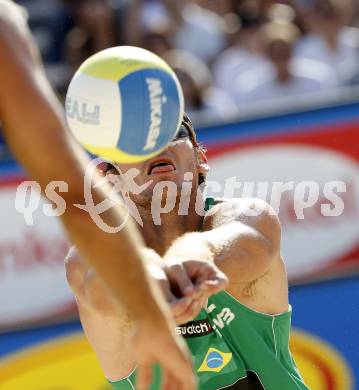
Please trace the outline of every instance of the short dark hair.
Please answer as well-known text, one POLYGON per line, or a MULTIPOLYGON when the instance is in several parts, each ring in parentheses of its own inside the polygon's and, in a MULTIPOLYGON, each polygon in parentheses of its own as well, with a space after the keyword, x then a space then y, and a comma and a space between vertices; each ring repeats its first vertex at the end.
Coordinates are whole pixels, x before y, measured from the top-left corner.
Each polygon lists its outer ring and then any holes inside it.
MULTIPOLYGON (((197 155, 199 150, 200 151, 204 153, 206 152, 206 148, 200 143, 197 140, 196 133, 194 129, 194 127, 189 117, 185 112, 183 118, 181 125, 185 127, 188 131, 190 139, 194 147, 196 153, 197 155)), ((199 177, 198 184, 200 185, 205 182, 207 176, 201 173, 200 172, 199 177)))

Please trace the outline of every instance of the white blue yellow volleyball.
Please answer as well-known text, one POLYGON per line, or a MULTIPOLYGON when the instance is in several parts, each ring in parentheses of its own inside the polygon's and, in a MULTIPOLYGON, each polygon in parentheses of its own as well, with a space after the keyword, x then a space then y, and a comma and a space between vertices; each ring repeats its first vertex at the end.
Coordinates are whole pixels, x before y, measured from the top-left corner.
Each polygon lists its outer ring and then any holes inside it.
POLYGON ((131 163, 143 161, 152 157, 161 152, 175 135, 180 125, 183 115, 183 93, 177 78, 172 69, 158 56, 142 48, 126 46, 120 46, 107 49, 97 53, 87 59, 80 67, 70 82, 66 98, 66 116, 69 127, 75 138, 90 152, 107 160, 123 163, 131 163))

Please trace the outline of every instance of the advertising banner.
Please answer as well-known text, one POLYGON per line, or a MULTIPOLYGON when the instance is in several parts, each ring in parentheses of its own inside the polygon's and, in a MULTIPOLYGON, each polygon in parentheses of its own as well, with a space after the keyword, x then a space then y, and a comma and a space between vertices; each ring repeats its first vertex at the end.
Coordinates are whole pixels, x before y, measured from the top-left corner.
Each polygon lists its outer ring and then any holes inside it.
POLYGON ((259 197, 270 203, 279 214, 283 232, 282 245, 283 256, 286 262, 289 276, 292 281, 310 277, 321 277, 334 273, 344 273, 359 265, 359 103, 342 106, 222 125, 204 129, 199 132, 199 139, 207 146, 211 170, 209 177, 208 191, 215 196, 232 197, 259 197))
MULTIPOLYGON (((33 205, 37 207, 32 214, 30 220, 25 219, 20 206, 16 209, 15 198, 22 190, 17 187, 23 182, 24 177, 7 176, 0 179, 0 208, 1 212, 0 245, 0 294, 4 299, 0 299, 0 329, 15 327, 23 327, 32 323, 37 323, 64 317, 74 312, 74 304, 72 295, 66 283, 64 268, 64 259, 68 251, 69 245, 59 221, 55 217, 50 218, 43 213, 43 208, 48 204, 38 196, 38 203, 33 205)), ((21 205, 28 204, 29 200, 27 199, 21 205)), ((24 197, 30 195, 22 193, 24 197)))

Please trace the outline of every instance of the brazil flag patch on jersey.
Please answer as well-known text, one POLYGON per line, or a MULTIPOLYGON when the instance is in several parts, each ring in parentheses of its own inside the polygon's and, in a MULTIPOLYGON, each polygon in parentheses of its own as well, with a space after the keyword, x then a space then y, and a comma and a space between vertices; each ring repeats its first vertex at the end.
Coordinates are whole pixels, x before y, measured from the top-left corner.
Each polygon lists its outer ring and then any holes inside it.
POLYGON ((214 372, 218 373, 227 366, 232 359, 232 352, 223 352, 215 348, 209 348, 209 349, 202 363, 197 372, 214 372))

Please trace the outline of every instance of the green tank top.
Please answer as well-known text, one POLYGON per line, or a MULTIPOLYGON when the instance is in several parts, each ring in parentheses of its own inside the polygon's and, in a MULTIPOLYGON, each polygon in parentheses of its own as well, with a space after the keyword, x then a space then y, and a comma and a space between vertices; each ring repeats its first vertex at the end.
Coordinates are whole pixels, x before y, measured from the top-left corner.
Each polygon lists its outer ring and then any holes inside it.
MULTIPOLYGON (((206 306, 193 321, 175 328, 176 333, 184 337, 192 355, 194 368, 199 383, 198 390, 217 390, 221 389, 236 390, 309 390, 304 383, 289 350, 289 341, 291 322, 291 308, 288 312, 278 315, 268 315, 251 310, 243 305, 227 292, 221 292, 209 298, 206 306)), ((135 390, 135 370, 130 376, 112 384, 115 389, 122 390, 135 390)), ((157 366, 154 370, 154 379, 150 390, 160 390, 161 376, 160 370, 157 366)), ((206 200, 207 208, 214 201, 206 200)))

